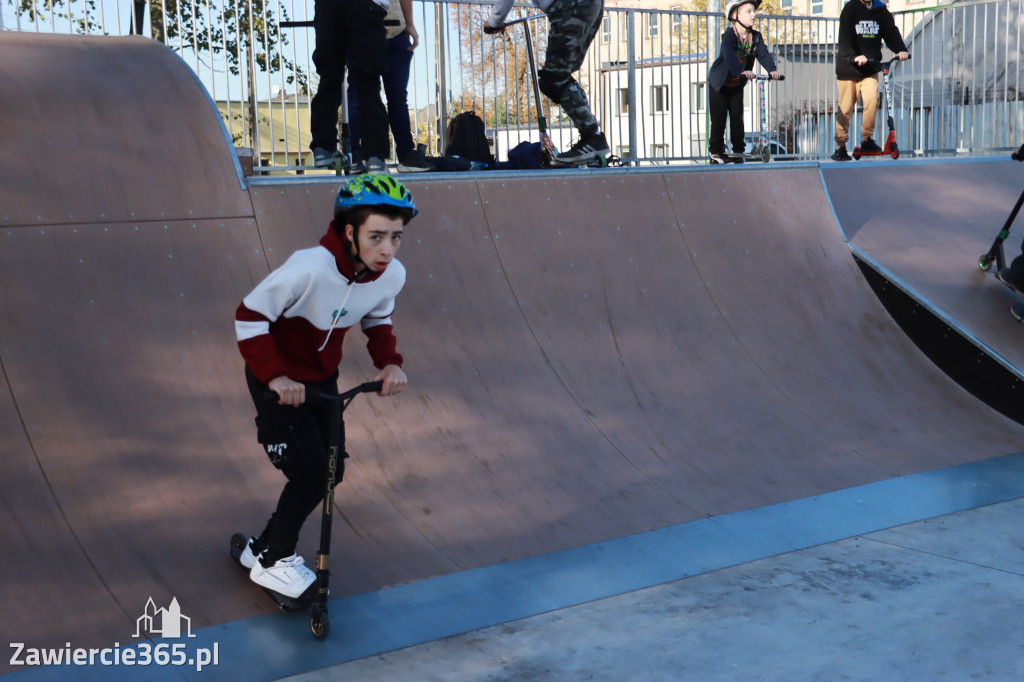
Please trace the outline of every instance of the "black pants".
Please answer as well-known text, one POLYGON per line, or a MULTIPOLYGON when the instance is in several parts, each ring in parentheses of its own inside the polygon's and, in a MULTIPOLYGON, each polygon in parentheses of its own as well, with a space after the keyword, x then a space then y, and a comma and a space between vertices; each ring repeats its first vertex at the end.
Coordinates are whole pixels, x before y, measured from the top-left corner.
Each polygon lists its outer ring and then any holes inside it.
POLYGON ((745 135, 743 115, 744 111, 744 86, 736 87, 723 86, 720 92, 709 87, 709 109, 711 124, 708 142, 708 149, 710 154, 720 154, 726 151, 724 139, 726 117, 728 113, 730 127, 730 135, 733 151, 737 153, 745 153, 745 135))
MULTIPOLYGON (((322 501, 326 493, 329 414, 322 406, 305 404, 299 407, 280 405, 267 386, 256 378, 247 366, 245 372, 248 387, 257 411, 256 423, 258 439, 274 466, 280 469, 287 479, 275 510, 253 548, 256 554, 269 547, 275 557, 290 556, 296 550, 300 531, 307 517, 322 501)), ((328 380, 306 383, 308 389, 337 395, 337 374, 328 380)), ((336 483, 343 479, 345 454, 337 464, 336 483)))
POLYGON ((314 22, 316 46, 313 55, 313 61, 320 80, 317 92, 311 102, 311 148, 336 149, 338 138, 338 114, 341 103, 347 60, 350 84, 358 92, 360 111, 361 148, 364 159, 374 155, 383 160, 389 156, 388 115, 380 96, 381 79, 387 70, 387 43, 384 22, 387 11, 372 0, 316 0, 314 22))

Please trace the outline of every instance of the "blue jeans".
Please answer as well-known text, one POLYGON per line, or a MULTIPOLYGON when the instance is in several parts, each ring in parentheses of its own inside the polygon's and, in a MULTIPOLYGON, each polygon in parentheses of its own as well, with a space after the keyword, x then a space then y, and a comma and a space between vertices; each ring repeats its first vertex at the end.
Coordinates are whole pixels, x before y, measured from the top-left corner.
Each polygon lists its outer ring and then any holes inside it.
MULTIPOLYGON (((384 88, 390 129, 394 138, 396 156, 399 161, 415 148, 412 135, 407 99, 407 89, 413 53, 409 48, 411 44, 409 35, 404 32, 387 41, 388 72, 382 78, 384 88)), ((359 97, 351 83, 348 89, 349 122, 353 153, 357 155, 360 151, 359 97)))

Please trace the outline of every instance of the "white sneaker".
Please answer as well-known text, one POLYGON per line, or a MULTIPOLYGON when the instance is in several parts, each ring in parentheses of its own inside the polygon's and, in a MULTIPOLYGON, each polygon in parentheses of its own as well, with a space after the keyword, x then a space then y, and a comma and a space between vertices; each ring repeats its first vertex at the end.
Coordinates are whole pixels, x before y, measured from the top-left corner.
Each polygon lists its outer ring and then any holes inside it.
POLYGON ((256 538, 250 537, 238 560, 241 565, 246 568, 251 570, 256 561, 256 557, 252 551, 252 545, 256 538))
POLYGON ((294 554, 289 557, 280 559, 272 567, 264 567, 260 561, 256 560, 250 572, 250 579, 258 585, 293 599, 299 598, 315 581, 316 577, 313 571, 305 567, 303 558, 294 554))

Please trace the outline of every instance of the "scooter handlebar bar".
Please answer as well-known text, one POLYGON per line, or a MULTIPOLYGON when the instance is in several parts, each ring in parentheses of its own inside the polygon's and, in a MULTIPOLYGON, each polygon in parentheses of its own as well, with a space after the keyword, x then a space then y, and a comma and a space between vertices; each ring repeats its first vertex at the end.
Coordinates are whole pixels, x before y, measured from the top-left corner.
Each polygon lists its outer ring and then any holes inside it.
MULTIPOLYGON (((772 80, 769 75, 761 74, 757 74, 755 78, 760 81, 765 81, 772 80)), ((785 80, 785 75, 780 74, 776 80, 780 81, 785 80)))
MULTIPOLYGON (((306 402, 309 403, 311 398, 329 401, 343 401, 354 397, 362 393, 376 393, 381 391, 383 387, 383 381, 366 382, 337 395, 327 393, 311 391, 307 390, 307 397, 306 402)), ((279 400, 278 394, 271 390, 264 391, 264 398, 269 401, 279 400)))
MULTIPOLYGON (((880 68, 884 68, 888 69, 894 62, 900 61, 898 57, 894 55, 894 57, 886 61, 869 60, 864 64, 867 66, 874 66, 880 68)), ((913 56, 908 53, 907 60, 910 60, 913 56)))

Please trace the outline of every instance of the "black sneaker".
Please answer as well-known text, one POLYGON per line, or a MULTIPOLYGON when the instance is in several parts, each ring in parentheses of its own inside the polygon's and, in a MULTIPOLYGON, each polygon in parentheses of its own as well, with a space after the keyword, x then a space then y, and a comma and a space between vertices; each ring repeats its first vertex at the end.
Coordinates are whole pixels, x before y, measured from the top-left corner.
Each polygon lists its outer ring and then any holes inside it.
POLYGON ((320 168, 328 167, 334 164, 340 156, 337 150, 320 147, 313 148, 314 166, 320 168))
POLYGON ((605 135, 600 132, 583 135, 570 149, 555 156, 555 162, 562 164, 571 165, 585 163, 601 155, 607 155, 610 151, 605 135))
POLYGON ((882 148, 870 137, 861 142, 860 149, 862 153, 881 153, 882 148))
POLYGON ((1016 300, 1011 302, 1010 311, 1011 315, 1019 322, 1024 323, 1024 302, 1016 300))
POLYGON ((839 145, 834 153, 831 155, 831 159, 835 161, 849 161, 853 158, 848 154, 847 149, 845 145, 839 145))
POLYGON ((718 164, 726 164, 730 161, 724 155, 717 153, 712 153, 709 157, 709 163, 713 165, 718 164))
POLYGON ((373 174, 388 174, 388 168, 385 162, 380 159, 382 158, 375 156, 371 156, 366 161, 366 172, 373 174))
POLYGON ((1019 295, 1024 296, 1024 285, 1016 282, 1011 279, 1011 270, 1009 267, 1005 267, 995 273, 996 278, 1007 286, 1019 295))
POLYGON ((422 153, 415 149, 403 157, 399 162, 397 166, 397 171, 401 173, 409 173, 433 171, 434 167, 426 160, 422 153))
POLYGON ((742 157, 738 156, 734 156, 730 158, 730 161, 735 164, 742 164, 744 163, 744 159, 742 157))

